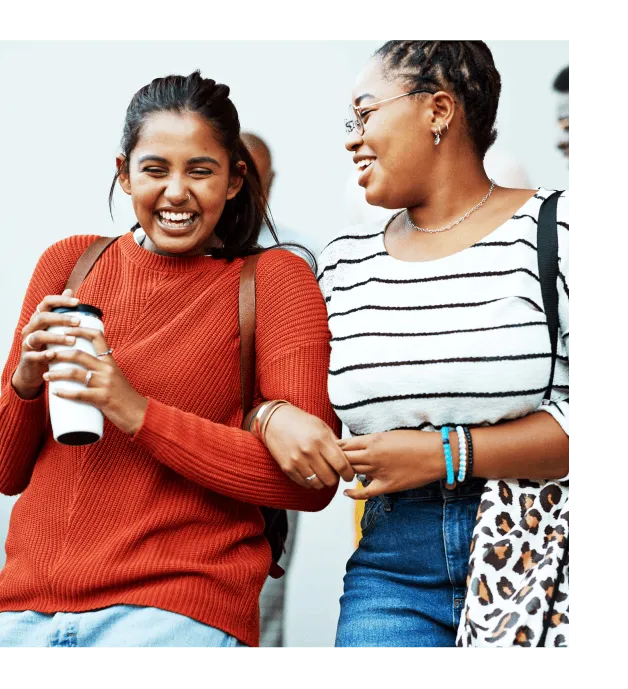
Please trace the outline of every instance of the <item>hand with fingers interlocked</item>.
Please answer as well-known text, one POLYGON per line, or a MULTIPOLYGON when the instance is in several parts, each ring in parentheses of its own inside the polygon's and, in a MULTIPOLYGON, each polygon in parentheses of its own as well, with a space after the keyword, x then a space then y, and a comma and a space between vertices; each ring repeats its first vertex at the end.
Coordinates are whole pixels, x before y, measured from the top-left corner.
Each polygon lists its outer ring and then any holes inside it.
POLYGON ((81 382, 84 388, 77 390, 57 390, 52 393, 60 397, 87 403, 99 408, 109 420, 125 433, 134 434, 142 425, 148 401, 133 388, 111 356, 112 352, 102 332, 98 330, 79 327, 80 319, 69 313, 54 313, 53 309, 61 307, 71 308, 78 305, 79 300, 73 297, 71 290, 67 290, 61 295, 49 295, 42 300, 29 322, 22 330, 22 355, 13 377, 12 384, 17 394, 24 399, 33 399, 39 395, 44 382, 69 380, 81 382), (73 345, 78 337, 88 339, 93 343, 97 356, 75 349, 53 350, 45 349, 49 345, 73 345), (68 363, 68 368, 47 371, 50 363, 68 363), (54 326, 63 326, 64 333, 52 333, 47 330, 54 326))
POLYGON ((284 473, 301 487, 319 489, 337 486, 339 475, 346 481, 352 481, 355 474, 344 454, 339 447, 337 437, 325 422, 317 417, 289 404, 283 404, 271 417, 266 428, 264 440, 269 451, 284 473))
MULTIPOLYGON (((441 437, 439 433, 413 430, 393 430, 338 440, 338 444, 356 474, 366 476, 370 483, 364 488, 357 488, 344 491, 345 495, 355 500, 364 500, 387 493, 392 493, 420 487, 444 477, 444 464, 441 437)), ((452 453, 457 461, 457 450, 452 446, 452 453)))

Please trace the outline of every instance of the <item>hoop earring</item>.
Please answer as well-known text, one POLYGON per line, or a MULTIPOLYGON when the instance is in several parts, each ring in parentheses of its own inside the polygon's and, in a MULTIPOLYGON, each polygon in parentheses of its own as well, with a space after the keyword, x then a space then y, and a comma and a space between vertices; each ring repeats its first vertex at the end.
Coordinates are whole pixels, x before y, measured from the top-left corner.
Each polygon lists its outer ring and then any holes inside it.
POLYGON ((191 196, 189 192, 187 194, 187 200, 188 202, 191 201, 191 196))

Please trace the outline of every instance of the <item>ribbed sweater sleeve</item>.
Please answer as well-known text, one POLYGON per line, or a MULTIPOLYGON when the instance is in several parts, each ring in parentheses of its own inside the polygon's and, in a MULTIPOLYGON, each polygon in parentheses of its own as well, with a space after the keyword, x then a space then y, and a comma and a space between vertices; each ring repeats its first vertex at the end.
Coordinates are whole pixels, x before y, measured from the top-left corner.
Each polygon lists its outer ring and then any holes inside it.
MULTIPOLYGON (((258 264, 256 282, 257 319, 256 340, 257 371, 261 395, 265 399, 285 399, 300 408, 321 418, 338 434, 340 428, 327 396, 327 372, 329 364, 329 336, 325 306, 315 278, 305 261, 286 251, 272 250, 263 255, 258 264)), ((148 449, 158 460, 187 478, 225 496, 257 505, 316 512, 326 506, 333 496, 336 488, 319 490, 304 489, 285 476, 262 443, 251 434, 237 427, 220 424, 164 404, 150 398, 143 424, 132 440, 148 449)))
POLYGON ((22 400, 12 387, 11 381, 21 357, 21 332, 36 310, 37 305, 48 295, 61 293, 78 258, 87 246, 94 240, 95 236, 74 236, 53 245, 44 252, 37 264, 26 293, 8 359, 2 374, 2 392, 0 398, 0 492, 9 495, 19 494, 27 487, 34 467, 38 449, 42 441, 47 419, 45 399, 43 393, 33 400, 22 400))

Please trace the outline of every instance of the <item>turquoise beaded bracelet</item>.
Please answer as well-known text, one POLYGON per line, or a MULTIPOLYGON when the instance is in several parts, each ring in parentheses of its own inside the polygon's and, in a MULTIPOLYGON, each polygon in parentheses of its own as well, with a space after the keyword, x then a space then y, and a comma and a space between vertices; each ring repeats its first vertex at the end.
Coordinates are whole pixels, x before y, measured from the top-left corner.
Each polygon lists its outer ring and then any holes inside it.
POLYGON ((453 485, 455 480, 453 461, 449 437, 449 427, 443 426, 440 430, 446 465, 446 481, 448 485, 453 485))

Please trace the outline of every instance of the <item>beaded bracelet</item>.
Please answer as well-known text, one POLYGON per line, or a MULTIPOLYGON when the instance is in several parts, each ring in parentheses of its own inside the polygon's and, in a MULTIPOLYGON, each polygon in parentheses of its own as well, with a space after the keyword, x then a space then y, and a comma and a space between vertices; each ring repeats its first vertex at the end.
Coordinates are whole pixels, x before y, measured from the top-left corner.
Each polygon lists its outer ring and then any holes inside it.
POLYGON ((452 487, 455 486, 455 479, 452 454, 449 437, 449 427, 443 426, 440 430, 446 465, 446 482, 448 487, 452 487))
POLYGON ((467 459, 466 482, 472 478, 474 456, 473 449, 472 437, 469 428, 463 425, 463 429, 467 443, 467 459))
POLYGON ((459 469, 457 481, 460 483, 464 482, 466 477, 467 463, 467 448, 466 439, 463 427, 460 425, 456 425, 456 431, 458 436, 459 454, 459 469))

